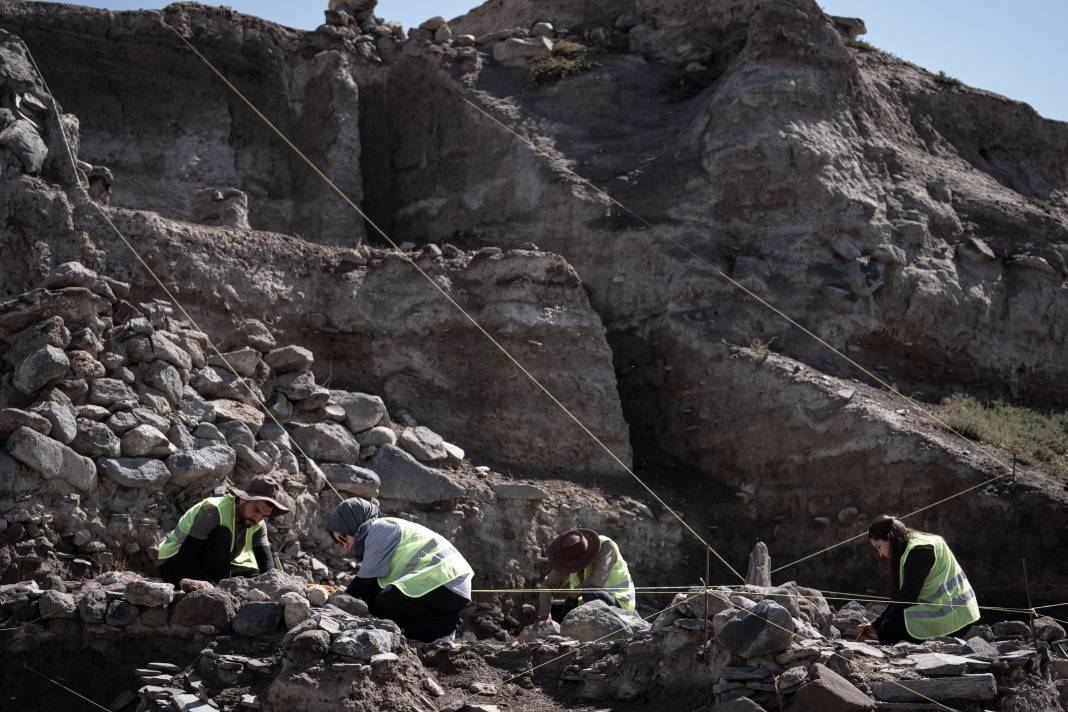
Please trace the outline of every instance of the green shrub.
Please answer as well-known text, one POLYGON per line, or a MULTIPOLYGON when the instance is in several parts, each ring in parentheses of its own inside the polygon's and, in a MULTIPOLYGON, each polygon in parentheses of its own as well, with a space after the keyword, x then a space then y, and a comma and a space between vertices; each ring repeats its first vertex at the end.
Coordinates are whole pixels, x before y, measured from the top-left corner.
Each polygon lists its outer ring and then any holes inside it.
POLYGON ((536 88, 564 78, 577 75, 589 70, 593 65, 583 56, 572 58, 561 56, 553 56, 533 64, 529 80, 530 86, 536 88))
POLYGON ((1015 453, 1021 462, 1037 466, 1057 474, 1068 475, 1068 413, 1045 414, 1036 410, 1007 404, 999 401, 987 405, 969 396, 955 395, 944 400, 938 410, 939 417, 949 426, 969 439, 988 443, 1015 453))
POLYGON ((1036 196, 1031 196, 1028 201, 1034 206, 1047 213, 1051 213, 1053 209, 1051 204, 1048 201, 1036 196))
POLYGON ((952 87, 956 87, 961 86, 962 82, 954 77, 947 74, 943 71, 941 71, 936 76, 935 74, 934 79, 937 83, 952 87))
POLYGON ((878 48, 863 40, 857 39, 847 39, 843 42, 846 46, 851 48, 866 52, 875 52, 879 51, 878 48))
POLYGON ((556 40, 553 46, 552 53, 553 56, 575 59, 583 57, 588 53, 589 49, 586 45, 566 39, 556 40))

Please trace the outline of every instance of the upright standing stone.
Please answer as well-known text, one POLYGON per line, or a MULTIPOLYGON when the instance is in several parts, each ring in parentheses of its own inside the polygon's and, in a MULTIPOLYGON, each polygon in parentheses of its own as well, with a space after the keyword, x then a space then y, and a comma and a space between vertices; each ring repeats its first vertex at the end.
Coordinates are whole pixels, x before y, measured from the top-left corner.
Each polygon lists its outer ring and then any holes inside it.
POLYGON ((770 556, 766 545, 762 542, 758 542, 751 553, 749 560, 748 569, 746 577, 746 583, 750 585, 765 587, 771 587, 771 567, 770 556))

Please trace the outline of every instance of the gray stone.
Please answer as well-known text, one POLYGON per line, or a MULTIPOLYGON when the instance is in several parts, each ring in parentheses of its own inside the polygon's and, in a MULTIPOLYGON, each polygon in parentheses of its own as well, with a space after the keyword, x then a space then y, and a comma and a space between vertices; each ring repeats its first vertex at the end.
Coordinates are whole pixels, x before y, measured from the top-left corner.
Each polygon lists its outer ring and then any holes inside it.
POLYGON ((909 659, 914 663, 916 672, 927 677, 956 676, 970 671, 981 670, 985 667, 989 667, 989 663, 962 656, 940 653, 923 653, 912 655, 909 659))
POLYGON ((357 497, 376 498, 380 490, 380 480, 376 473, 368 469, 351 465, 335 463, 325 463, 320 467, 330 483, 339 491, 357 497))
POLYGON ((209 423, 199 423, 192 433, 196 438, 209 440, 224 444, 228 444, 227 438, 220 429, 213 424, 209 423))
POLYGON ((231 622, 236 614, 236 602, 233 597, 224 591, 217 589, 207 589, 186 594, 175 603, 172 615, 172 624, 192 627, 207 625, 222 628, 231 622))
POLYGON ((545 37, 540 37, 524 39, 510 37, 495 44, 493 48, 493 56, 496 61, 503 63, 520 63, 525 64, 532 60, 546 59, 552 55, 553 42, 545 37))
POLYGON ((241 582, 250 588, 259 590, 266 594, 271 601, 279 601, 285 593, 294 592, 303 595, 304 587, 304 581, 298 577, 289 575, 278 569, 273 569, 251 579, 241 579, 241 582))
POLYGON ((302 631, 291 639, 285 649, 286 656, 299 665, 308 665, 324 658, 330 650, 331 637, 329 633, 323 630, 314 629, 302 631))
POLYGON ((1037 639, 1052 643, 1057 641, 1064 640, 1066 636, 1065 630, 1058 622, 1051 618, 1046 616, 1041 616, 1034 619, 1034 627, 1037 639))
POLYGON ((291 345, 271 350, 264 359, 269 367, 279 374, 297 371, 310 371, 314 361, 314 357, 311 351, 301 346, 291 345))
POLYGON ((176 418, 172 420, 171 426, 167 432, 167 437, 177 451, 187 451, 196 449, 197 446, 194 438, 189 432, 185 425, 176 418))
POLYGON ((85 419, 92 421, 99 421, 104 419, 111 415, 109 410, 100 406, 86 404, 77 406, 76 411, 76 418, 85 419))
POLYGON ((357 441, 361 447, 380 447, 383 445, 396 445, 397 441, 397 437, 391 428, 384 426, 377 426, 361 432, 357 436, 357 441))
POLYGON ((231 472, 236 464, 236 451, 224 443, 188 452, 176 453, 167 458, 166 465, 172 474, 171 483, 178 486, 186 486, 206 476, 214 478, 221 477, 231 472))
POLYGON ((304 596, 295 592, 290 592, 282 595, 280 601, 284 606, 284 619, 286 628, 291 629, 306 620, 312 616, 312 606, 310 601, 304 596))
POLYGON ((242 346, 249 346, 261 352, 268 352, 276 348, 276 340, 264 323, 256 319, 246 319, 236 326, 229 338, 225 342, 230 349, 242 346))
POLYGON ((771 587, 771 565, 770 556, 765 542, 758 542, 754 548, 750 555, 747 574, 745 580, 746 584, 763 587, 771 587))
POLYGON ((1000 621, 993 624, 992 631, 995 638, 1004 638, 1017 637, 1026 639, 1031 637, 1032 632, 1030 626, 1026 623, 1022 621, 1009 620, 1007 621, 1000 621))
POLYGON ((342 407, 345 411, 344 425, 352 432, 358 434, 374 427, 388 418, 386 406, 380 397, 361 393, 333 390, 330 393, 332 402, 342 407))
POLYGON ((374 655, 390 652, 393 647, 393 635, 387 631, 376 629, 351 629, 343 632, 334 639, 330 647, 331 652, 348 657, 366 661, 371 659, 374 655))
POLYGON ((121 435, 141 424, 141 420, 131 411, 120 411, 107 418, 104 422, 111 431, 116 434, 121 435))
POLYGON ((88 399, 91 404, 105 407, 109 407, 116 403, 123 402, 137 403, 138 399, 137 394, 123 381, 113 378, 102 378, 91 381, 88 399))
POLYGON ((96 484, 96 467, 92 460, 80 455, 70 448, 37 432, 21 426, 9 438, 7 444, 8 454, 24 465, 40 473, 48 479, 61 478, 82 491, 90 491, 96 484))
POLYGON ((123 487, 136 489, 149 488, 155 489, 165 486, 173 475, 162 460, 148 458, 102 458, 97 461, 100 472, 110 480, 123 487))
POLYGON ((20 118, 0 131, 0 145, 11 151, 20 161, 24 172, 30 174, 37 174, 41 169, 48 154, 48 147, 32 123, 26 119, 20 118))
POLYGON ((444 438, 423 425, 411 428, 405 428, 401 434, 398 442, 399 446, 418 460, 422 462, 431 462, 444 459, 447 455, 444 438))
POLYGON ((51 424, 51 430, 46 434, 64 444, 68 445, 74 440, 78 430, 75 415, 71 408, 66 405, 51 401, 37 403, 30 407, 30 412, 35 413, 47 419, 51 424))
POLYGON ((69 618, 75 615, 77 608, 73 596, 67 593, 53 590, 43 592, 38 600, 39 615, 43 618, 49 619, 56 618, 69 618))
POLYGON ((108 602, 105 593, 101 590, 95 591, 88 591, 77 604, 78 612, 82 620, 88 623, 99 623, 103 621, 107 613, 108 602))
POLYGON ((150 425, 139 425, 124 434, 121 441, 122 452, 125 457, 137 458, 149 456, 154 457, 166 457, 174 453, 175 448, 163 432, 150 425))
MULTIPOLYGON (((88 457, 118 457, 121 453, 121 441, 109 425, 112 419, 110 418, 104 423, 81 419, 77 420, 77 432, 75 438, 70 445, 77 452, 88 457)), ((132 418, 132 414, 125 412, 126 417, 132 418)))
POLYGON ((96 272, 86 267, 82 263, 75 261, 69 261, 61 264, 53 268, 41 284, 45 289, 60 289, 70 287, 92 288, 100 279, 96 272))
POLYGON ((242 377, 250 377, 254 375, 262 359, 261 352, 247 346, 235 351, 212 355, 207 358, 207 363, 213 365, 235 371, 242 377))
MULTIPOLYGON (((743 697, 722 701, 718 703, 712 708, 712 712, 766 712, 765 708, 749 698, 743 697)), ((814 711, 818 709, 822 712, 823 708, 817 708, 814 707, 805 709, 814 711)))
POLYGON ((718 633, 719 639, 723 646, 739 657, 748 658, 778 653, 788 648, 792 641, 795 628, 794 619, 784 607, 765 599, 749 610, 737 611, 718 633))
POLYGON ((11 382, 18 390, 27 395, 34 395, 43 387, 57 382, 65 378, 69 371, 69 360, 63 351, 51 345, 46 345, 32 352, 21 361, 16 368, 11 382))
POLYGON ((284 606, 278 603, 270 602, 252 602, 243 604, 233 621, 233 629, 235 633, 249 637, 255 637, 272 632, 277 628, 282 619, 284 611, 284 606))
POLYGON ((186 387, 183 392, 183 396, 178 405, 178 410, 183 414, 191 417, 199 421, 208 423, 213 422, 216 418, 216 414, 215 407, 201 396, 191 387, 186 387))
POLYGON ((416 461, 412 456, 395 446, 383 445, 368 465, 381 479, 380 497, 388 499, 404 499, 418 503, 429 504, 461 497, 466 494, 466 488, 454 482, 444 475, 416 461))
POLYGON ((185 385, 177 369, 172 365, 164 361, 155 361, 148 368, 143 375, 142 379, 145 384, 162 392, 172 406, 178 405, 182 399, 185 385))
POLYGON ((263 425, 265 417, 263 412, 258 408, 238 401, 227 399, 220 399, 211 401, 216 413, 216 423, 220 424, 227 421, 240 422, 246 425, 254 435, 263 425))
POLYGON ((173 603, 175 591, 173 584, 162 582, 152 582, 144 580, 135 580, 127 583, 123 596, 127 602, 147 608, 165 607, 173 603))
POLYGON ((282 393, 291 401, 300 401, 313 395, 318 389, 314 378, 314 374, 310 371, 301 371, 281 374, 277 377, 275 386, 276 390, 282 393))
POLYGON ((328 600, 329 604, 335 606, 345 612, 355 616, 362 616, 367 614, 369 610, 367 604, 363 600, 347 594, 339 592, 332 595, 328 600))
POLYGON ((978 636, 973 636, 967 640, 966 644, 960 652, 964 655, 972 655, 979 659, 992 660, 997 660, 999 653, 997 647, 982 637, 978 636))
POLYGON ((67 354, 71 372, 78 378, 100 378, 107 376, 107 371, 104 365, 97 360, 91 353, 85 350, 73 350, 67 354))
POLYGON ((268 472, 271 467, 271 460, 246 445, 240 444, 233 446, 239 463, 240 463, 249 471, 256 474, 262 474, 268 472))
POLYGON ((25 427, 45 435, 50 435, 53 426, 50 421, 42 415, 37 413, 14 408, 5 408, 0 411, 0 437, 7 437, 20 427, 25 427))
POLYGON ((250 429, 245 423, 240 421, 231 420, 229 421, 220 421, 216 426, 219 433, 221 433, 227 443, 233 447, 240 445, 244 445, 251 448, 255 446, 255 437, 250 429))
POLYGON ((352 433, 338 423, 330 422, 322 422, 311 425, 292 424, 290 432, 292 438, 306 455, 316 460, 354 465, 359 461, 359 446, 352 433))
POLYGON ((961 700, 982 701, 994 699, 997 695, 997 684, 993 675, 988 672, 979 674, 937 678, 903 679, 893 682, 873 682, 872 687, 874 697, 881 702, 924 702, 932 699, 937 701, 950 700, 961 700))
POLYGON ((193 369, 191 358, 175 341, 175 337, 167 332, 157 331, 151 335, 150 340, 152 348, 152 355, 155 360, 163 360, 182 371, 189 372, 193 369))
POLYGON ((104 623, 110 625, 120 627, 124 627, 134 622, 140 614, 138 607, 123 600, 119 599, 111 601, 108 605, 104 623))
POLYGON ((561 623, 561 634, 581 642, 588 642, 601 639, 616 639, 629 637, 635 633, 650 628, 650 624, 633 611, 625 611, 598 600, 578 606, 567 614, 561 623))
POLYGON ((875 702, 843 677, 821 664, 815 663, 809 670, 810 681, 798 689, 787 712, 813 712, 817 710, 821 712, 864 712, 875 709, 875 702))

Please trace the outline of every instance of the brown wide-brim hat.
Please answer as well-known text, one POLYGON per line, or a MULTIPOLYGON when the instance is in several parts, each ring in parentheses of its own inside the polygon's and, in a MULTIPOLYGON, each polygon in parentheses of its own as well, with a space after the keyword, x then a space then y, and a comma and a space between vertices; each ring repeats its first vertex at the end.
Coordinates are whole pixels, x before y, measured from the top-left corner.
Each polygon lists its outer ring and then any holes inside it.
POLYGON ((276 499, 280 486, 274 478, 269 476, 260 476, 253 479, 244 490, 232 486, 231 492, 241 500, 265 501, 271 504, 273 508, 272 516, 287 513, 291 510, 276 499))
POLYGON ((597 533, 590 529, 579 528, 569 530, 561 534, 549 545, 548 558, 551 568, 564 573, 576 573, 586 568, 596 559, 600 546, 600 541, 597 533))

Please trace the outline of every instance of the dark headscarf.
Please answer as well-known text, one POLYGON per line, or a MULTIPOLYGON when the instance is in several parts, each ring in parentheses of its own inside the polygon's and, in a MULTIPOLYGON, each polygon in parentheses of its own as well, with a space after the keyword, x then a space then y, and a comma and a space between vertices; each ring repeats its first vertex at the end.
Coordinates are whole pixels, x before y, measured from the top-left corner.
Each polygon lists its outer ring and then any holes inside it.
POLYGON ((352 535, 355 539, 353 554, 358 558, 362 558, 364 541, 371 522, 379 516, 379 505, 373 502, 362 498, 354 497, 341 502, 327 521, 324 527, 331 532, 336 532, 343 535, 352 535))

